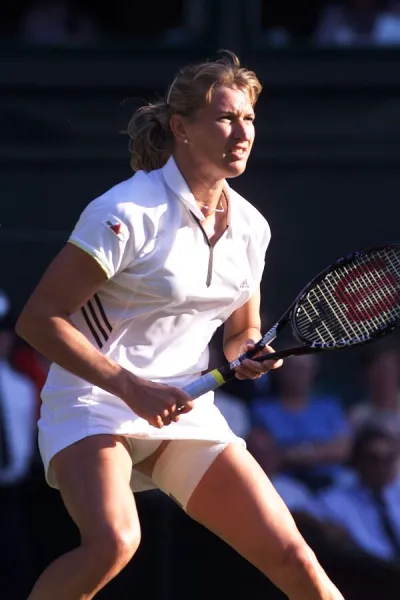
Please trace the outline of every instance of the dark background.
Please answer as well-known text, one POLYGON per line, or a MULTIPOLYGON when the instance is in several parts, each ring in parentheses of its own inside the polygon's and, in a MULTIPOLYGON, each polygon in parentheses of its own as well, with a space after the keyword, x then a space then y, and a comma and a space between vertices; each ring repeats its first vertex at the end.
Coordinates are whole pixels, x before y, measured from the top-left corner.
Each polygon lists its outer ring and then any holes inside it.
MULTIPOLYGON (((237 43, 243 63, 256 70, 265 87, 257 108, 257 133, 255 146, 246 173, 230 184, 257 206, 270 222, 272 233, 263 286, 265 310, 275 319, 307 281, 330 262, 345 253, 366 245, 397 239, 400 208, 398 199, 400 142, 400 50, 347 50, 337 51, 296 48, 279 50, 262 48, 253 52, 237 43)), ((159 51, 128 48, 45 49, 4 46, 0 56, 0 251, 5 258, 2 265, 3 284, 10 292, 17 307, 21 306, 43 270, 64 241, 86 203, 122 179, 131 176, 127 136, 123 134, 132 111, 143 101, 164 93, 182 62, 215 55, 215 45, 207 49, 183 51, 167 48, 159 51)), ((323 365, 331 384, 346 382, 353 355, 351 351, 344 355, 326 356, 323 365)))
MULTIPOLYGON (((8 291, 18 311, 52 257, 64 243, 81 210, 92 199, 122 179, 130 176, 128 141, 123 132, 133 111, 140 103, 165 93, 180 65, 214 56, 219 47, 236 51, 245 65, 255 70, 265 87, 257 108, 257 139, 247 171, 231 185, 257 206, 270 222, 272 235, 263 284, 264 309, 273 322, 308 280, 335 258, 356 248, 399 238, 400 205, 398 195, 400 184, 400 50, 395 48, 319 49, 308 43, 322 2, 258 2, 254 0, 204 0, 203 17, 195 27, 185 12, 190 3, 172 2, 159 4, 115 1, 100 8, 94 0, 76 4, 95 12, 103 37, 89 45, 49 46, 31 45, 18 38, 18 20, 29 2, 2 2, 0 24, 0 247, 2 286, 8 291), (285 23, 292 36, 292 43, 279 48, 264 41, 266 28, 285 23)), ((146 594, 150 600, 177 600, 189 598, 277 598, 272 587, 256 571, 227 548, 185 517, 171 502, 157 494, 144 494, 138 498, 144 541, 136 559, 99 597, 124 599, 146 594)), ((32 566, 35 577, 48 561, 76 543, 77 535, 59 502, 57 492, 32 483, 27 491, 34 543, 32 566)), ((366 577, 366 564, 353 558, 346 562, 321 549, 320 557, 334 579, 346 587, 350 599, 398 598, 399 582, 382 565, 366 577)), ((355 351, 323 357, 323 385, 350 395, 354 384, 355 351)))

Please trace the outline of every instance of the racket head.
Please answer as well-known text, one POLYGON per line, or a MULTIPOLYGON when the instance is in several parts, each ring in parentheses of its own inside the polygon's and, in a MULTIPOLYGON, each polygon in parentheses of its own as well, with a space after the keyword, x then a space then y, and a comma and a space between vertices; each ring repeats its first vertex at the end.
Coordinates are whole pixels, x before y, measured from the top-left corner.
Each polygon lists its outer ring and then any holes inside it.
POLYGON ((366 248, 349 254, 337 260, 318 274, 302 291, 293 304, 290 314, 290 321, 293 333, 299 342, 305 346, 316 349, 338 349, 366 343, 389 333, 395 329, 400 319, 400 241, 366 248))

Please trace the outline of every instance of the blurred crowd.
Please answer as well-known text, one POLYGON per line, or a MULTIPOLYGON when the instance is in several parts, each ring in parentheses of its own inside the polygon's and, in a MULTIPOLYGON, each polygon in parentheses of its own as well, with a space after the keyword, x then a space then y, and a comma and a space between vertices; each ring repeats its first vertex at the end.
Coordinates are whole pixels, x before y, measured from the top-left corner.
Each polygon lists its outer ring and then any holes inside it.
POLYGON ((216 391, 216 402, 236 433, 246 439, 248 448, 266 472, 306 537, 318 543, 333 546, 340 552, 356 554, 400 566, 400 343, 396 333, 353 351, 358 353, 358 371, 354 373, 362 396, 344 401, 339 392, 328 393, 319 373, 320 359, 317 355, 307 355, 286 359, 282 367, 258 380, 228 384, 216 391))
POLYGON ((41 46, 80 47, 91 46, 111 40, 128 41, 137 38, 161 36, 173 38, 178 35, 184 23, 194 31, 202 22, 203 0, 171 0, 167 3, 158 3, 156 12, 152 3, 128 2, 124 0, 115 0, 112 4, 100 3, 95 0, 21 0, 17 4, 12 0, 3 0, 1 9, 2 15, 0 22, 0 36, 17 40, 23 43, 41 46))
MULTIPOLYGON (((99 3, 94 0, 22 0, 16 3, 11 0, 3 0, 0 27, 0 35, 14 38, 26 43, 38 45, 89 46, 108 39, 126 40, 154 36, 170 44, 189 43, 205 31, 218 27, 218 9, 215 13, 209 0, 171 0, 167 3, 158 3, 156 12, 150 3, 139 3, 114 0, 113 5, 99 3)), ((261 0, 253 0, 245 3, 244 11, 248 13, 243 20, 248 30, 244 37, 250 40, 254 37, 253 27, 257 28, 264 43, 277 47, 303 42, 319 47, 348 47, 397 46, 400 41, 400 0, 261 0)))
MULTIPOLYGON (((327 393, 321 381, 318 356, 311 355, 286 359, 282 367, 257 380, 233 381, 216 391, 216 403, 236 434, 244 438, 250 451, 269 476, 272 483, 290 510, 304 536, 319 548, 326 546, 346 556, 361 556, 400 569, 400 343, 396 333, 358 349, 359 369, 354 375, 359 381, 363 394, 345 403, 338 393, 327 393)), ((49 498, 36 443, 36 425, 40 409, 40 391, 46 377, 48 364, 41 356, 15 336, 13 311, 7 294, 0 290, 0 521, 3 545, 9 550, 3 557, 0 585, 12 588, 18 599, 18 582, 23 586, 32 580, 36 557, 41 561, 46 553, 44 537, 38 542, 35 533, 36 520, 41 532, 39 503, 41 497, 49 498)), ((217 332, 210 349, 211 367, 221 360, 221 332, 217 332)), ((48 503, 41 513, 48 514, 48 503)))
POLYGON ((297 42, 306 42, 310 45, 321 48, 328 47, 338 48, 355 47, 380 47, 397 46, 400 42, 400 0, 314 0, 294 3, 290 0, 278 0, 270 2, 263 2, 262 20, 264 35, 264 40, 274 46, 284 46, 297 42))
MULTIPOLYGON (((305 356, 286 360, 282 368, 254 382, 231 382, 216 392, 216 403, 236 434, 244 438, 250 451, 270 477, 272 483, 288 507, 302 532, 313 547, 335 549, 345 560, 358 555, 370 569, 380 564, 400 570, 400 342, 395 333, 387 338, 357 351, 360 365, 353 377, 362 394, 349 400, 336 391, 327 393, 317 356, 305 356)), ((63 528, 65 516, 56 492, 46 486, 37 446, 36 425, 40 410, 40 391, 49 368, 46 360, 14 335, 14 310, 6 293, 0 289, 0 524, 4 551, 0 565, 0 589, 13 589, 9 600, 26 598, 27 588, 50 558, 54 558, 66 545, 65 536, 75 533, 63 528)), ((91 0, 3 0, 1 6, 0 37, 38 46, 90 46, 102 41, 140 37, 149 35, 162 36, 173 45, 185 39, 185 31, 200 31, 207 23, 206 0, 179 0, 158 4, 156 12, 152 4, 114 0, 112 6, 91 0)), ((396 46, 400 44, 400 0, 253 0, 260 9, 259 20, 263 41, 272 47, 285 47, 298 42, 324 48, 396 46)), ((214 340, 212 359, 215 363, 222 360, 220 334, 214 340)))

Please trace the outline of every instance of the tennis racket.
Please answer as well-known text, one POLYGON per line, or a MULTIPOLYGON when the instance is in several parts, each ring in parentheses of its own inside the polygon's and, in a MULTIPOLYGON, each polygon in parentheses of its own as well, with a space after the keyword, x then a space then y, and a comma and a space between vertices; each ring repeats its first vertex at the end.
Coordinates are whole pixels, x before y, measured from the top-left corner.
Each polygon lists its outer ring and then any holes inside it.
POLYGON ((247 357, 259 361, 275 359, 320 352, 326 350, 339 350, 367 343, 389 333, 394 330, 400 318, 400 242, 367 248, 354 252, 339 259, 319 273, 301 292, 275 325, 265 333, 254 349, 240 356, 235 360, 210 371, 182 389, 193 399, 219 387, 235 376, 235 370, 247 357), (300 345, 256 357, 253 356, 275 339, 285 327, 289 327, 293 336, 300 345))

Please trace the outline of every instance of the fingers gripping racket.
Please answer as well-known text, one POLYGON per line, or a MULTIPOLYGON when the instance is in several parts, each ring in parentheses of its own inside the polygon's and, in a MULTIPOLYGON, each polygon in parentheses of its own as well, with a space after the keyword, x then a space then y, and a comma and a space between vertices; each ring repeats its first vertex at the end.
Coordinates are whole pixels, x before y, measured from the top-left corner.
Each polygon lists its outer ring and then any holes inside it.
POLYGON ((235 360, 209 372, 182 389, 193 399, 224 384, 235 376, 235 370, 247 357, 259 361, 283 358, 329 350, 343 349, 369 342, 393 331, 400 318, 400 242, 370 248, 358 251, 341 258, 319 273, 301 292, 275 325, 265 333, 253 350, 242 355, 235 360), (253 356, 274 340, 285 327, 290 327, 292 334, 301 345, 253 358, 253 356))

